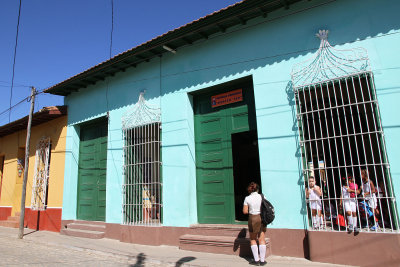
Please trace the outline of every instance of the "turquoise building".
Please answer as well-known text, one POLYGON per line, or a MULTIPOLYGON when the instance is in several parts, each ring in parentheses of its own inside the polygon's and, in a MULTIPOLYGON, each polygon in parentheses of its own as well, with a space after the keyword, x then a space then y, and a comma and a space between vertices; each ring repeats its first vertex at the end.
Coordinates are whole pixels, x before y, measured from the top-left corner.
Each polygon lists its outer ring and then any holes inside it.
MULTIPOLYGON (((47 93, 64 95, 69 112, 68 120, 62 220, 65 227, 75 220, 105 222, 105 236, 123 241, 158 245, 167 244, 194 247, 204 245, 201 237, 206 227, 246 227, 247 219, 241 212, 247 184, 254 181, 260 184, 262 193, 275 205, 276 219, 268 228, 271 254, 301 257, 333 263, 365 265, 380 262, 383 250, 389 266, 399 261, 398 207, 396 201, 400 192, 399 118, 400 84, 400 21, 397 15, 400 5, 396 0, 277 1, 245 0, 157 37, 148 42, 131 49, 47 89, 47 93), (356 220, 362 231, 356 235, 348 235, 349 220, 340 225, 342 187, 350 175, 361 188, 363 169, 368 172, 369 178, 375 186, 376 212, 371 220, 358 204, 356 220), (306 192, 311 176, 322 189, 322 217, 314 216, 306 192), (197 235, 197 243, 188 239, 188 234, 197 235), (343 243, 352 250, 343 250, 343 243)), ((235 253, 234 245, 242 237, 236 236, 228 249, 235 253)))

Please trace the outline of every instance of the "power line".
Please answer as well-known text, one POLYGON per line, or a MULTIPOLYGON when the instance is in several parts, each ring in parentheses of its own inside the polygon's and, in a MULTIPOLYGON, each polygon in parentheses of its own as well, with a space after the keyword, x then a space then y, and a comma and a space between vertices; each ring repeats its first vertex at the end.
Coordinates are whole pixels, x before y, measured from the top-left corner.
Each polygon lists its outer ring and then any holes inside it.
POLYGON ((16 53, 17 52, 18 38, 19 31, 20 17, 21 12, 22 0, 20 0, 19 3, 18 20, 17 25, 16 38, 14 50, 14 55, 12 73, 12 78, 10 92, 10 99, 9 120, 9 124, 11 121, 11 113, 12 99, 12 95, 14 83, 15 71, 16 53))
POLYGON ((12 106, 11 106, 2 112, 0 114, 1 115, 9 111, 10 111, 17 106, 24 102, 24 101, 29 99, 31 97, 27 96, 29 97, 26 97, 17 103, 12 106))
MULTIPOLYGON (((113 34, 114 22, 114 2, 115 1, 111 0, 111 23, 110 40, 109 59, 111 59, 112 55, 113 34)), ((107 112, 107 126, 108 136, 111 136, 110 127, 109 107, 109 101, 108 97, 109 87, 109 82, 107 79, 105 95, 106 100, 107 112)), ((114 163, 114 168, 117 169, 117 166, 116 166, 113 154, 112 144, 110 143, 109 143, 111 151, 111 154, 112 160, 114 163)))
MULTIPOLYGON (((0 116, 6 113, 11 110, 25 101, 30 102, 31 100, 31 96, 28 96, 24 98, 17 103, 12 106, 11 106, 5 110, 0 113, 0 116)), ((40 90, 42 91, 36 91, 35 96, 39 95, 40 94, 44 93, 44 90, 40 90)))
MULTIPOLYGON (((109 55, 109 59, 111 59, 112 53, 113 34, 114 22, 114 1, 112 0, 110 1, 111 7, 111 23, 110 40, 109 55)), ((107 111, 109 106, 108 95, 109 87, 109 83, 107 80, 107 85, 106 87, 105 94, 107 109, 107 111)))
MULTIPOLYGON (((112 0, 110 1, 111 7, 111 23, 110 40, 109 55, 109 59, 111 59, 112 53, 113 36, 114 20, 114 1, 112 0)), ((109 83, 107 80, 107 85, 106 87, 105 94, 107 109, 108 111, 109 104, 108 95, 109 87, 109 83)))
POLYGON ((111 0, 111 26, 110 41, 110 45, 109 58, 111 58, 112 54, 113 35, 114 21, 114 5, 113 0, 111 0))

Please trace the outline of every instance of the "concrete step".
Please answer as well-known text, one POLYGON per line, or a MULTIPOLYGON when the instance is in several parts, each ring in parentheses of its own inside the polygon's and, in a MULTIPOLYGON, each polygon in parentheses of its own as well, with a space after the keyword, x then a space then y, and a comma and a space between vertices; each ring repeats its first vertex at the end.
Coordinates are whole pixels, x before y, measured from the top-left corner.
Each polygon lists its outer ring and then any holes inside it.
POLYGON ((20 216, 9 216, 7 219, 7 221, 12 221, 19 222, 20 218, 20 216))
POLYGON ((100 225, 105 226, 106 224, 105 222, 101 221, 88 221, 80 220, 76 220, 72 223, 82 224, 95 225, 100 225))
POLYGON ((21 213, 22 212, 15 212, 15 215, 13 215, 19 217, 21 213))
POLYGON ((10 221, 6 220, 8 221, 0 221, 0 226, 6 227, 19 228, 19 222, 15 221, 10 221))
POLYGON ((242 238, 249 237, 249 235, 247 225, 236 225, 216 224, 201 224, 197 225, 191 225, 190 227, 189 234, 200 235, 221 236, 229 236, 233 237, 242 238))
POLYGON ((96 224, 84 224, 76 222, 72 223, 67 224, 67 229, 73 229, 84 230, 93 231, 104 232, 106 231, 106 227, 104 223, 104 225, 96 224))
MULTIPOLYGON (((224 236, 196 235, 187 234, 180 237, 180 243, 179 248, 183 250, 195 251, 211 253, 222 254, 238 255, 244 257, 251 257, 252 255, 250 247, 250 239, 243 237, 224 236)), ((266 256, 267 257, 271 255, 271 246, 269 238, 266 238, 267 249, 266 256)))
POLYGON ((65 228, 67 229, 62 229, 60 232, 61 234, 70 236, 87 238, 94 239, 100 239, 104 237, 105 235, 105 233, 100 231, 79 230, 80 229, 71 229, 65 228))

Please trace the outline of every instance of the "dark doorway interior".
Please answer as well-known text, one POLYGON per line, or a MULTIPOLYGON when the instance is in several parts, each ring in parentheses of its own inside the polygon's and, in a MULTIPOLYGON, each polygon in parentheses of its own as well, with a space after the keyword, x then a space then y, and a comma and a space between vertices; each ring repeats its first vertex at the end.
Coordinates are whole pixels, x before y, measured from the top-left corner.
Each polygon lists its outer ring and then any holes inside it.
POLYGON ((256 130, 255 130, 238 133, 232 135, 232 147, 233 169, 234 183, 235 205, 235 221, 247 221, 247 216, 242 213, 244 199, 248 194, 246 188, 250 182, 255 182, 261 186, 261 180, 259 158, 258 142, 256 130))

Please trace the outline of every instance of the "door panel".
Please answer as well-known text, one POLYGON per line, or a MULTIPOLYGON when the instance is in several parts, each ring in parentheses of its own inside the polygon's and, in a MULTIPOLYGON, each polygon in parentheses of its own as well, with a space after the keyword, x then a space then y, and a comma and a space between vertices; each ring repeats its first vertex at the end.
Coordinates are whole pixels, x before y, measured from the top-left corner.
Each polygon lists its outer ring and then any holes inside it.
POLYGON ((80 149, 79 160, 78 185, 78 197, 77 218, 82 220, 105 221, 106 193, 106 176, 107 154, 107 121, 101 121, 96 123, 81 127, 81 133, 80 149))
POLYGON ((98 220, 103 221, 105 221, 105 217, 106 197, 106 180, 107 152, 107 137, 103 137, 99 139, 100 144, 98 156, 99 165, 98 170, 98 199, 97 208, 98 220))
POLYGON ((195 115, 196 164, 197 170, 197 179, 198 219, 199 223, 233 223, 235 219, 233 177, 231 134, 234 133, 249 130, 248 116, 247 111, 247 105, 242 106, 222 109, 213 113, 195 115))
POLYGON ((199 223, 220 223, 224 221, 230 216, 229 212, 229 194, 231 185, 229 179, 229 173, 230 169, 226 151, 227 147, 226 124, 226 114, 225 109, 217 112, 203 115, 198 115, 195 117, 196 129, 196 137, 197 177, 198 201, 199 223))
POLYGON ((230 109, 231 113, 230 120, 231 120, 229 126, 230 126, 231 134, 233 133, 237 133, 250 130, 249 129, 248 109, 247 105, 236 107, 230 109))

